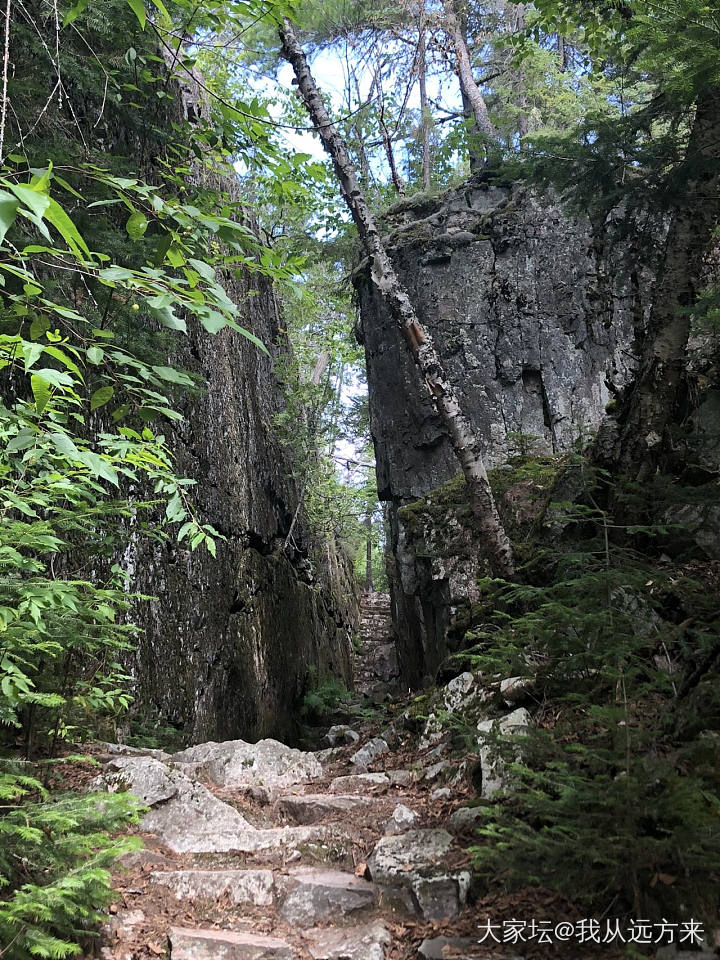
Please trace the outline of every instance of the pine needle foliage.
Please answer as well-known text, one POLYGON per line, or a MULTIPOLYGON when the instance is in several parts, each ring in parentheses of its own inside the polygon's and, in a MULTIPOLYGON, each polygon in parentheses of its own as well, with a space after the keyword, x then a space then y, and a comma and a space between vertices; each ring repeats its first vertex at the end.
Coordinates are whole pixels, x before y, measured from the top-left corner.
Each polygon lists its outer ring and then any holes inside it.
POLYGON ((716 688, 720 647, 720 605, 712 567, 700 562, 679 563, 661 554, 662 544, 681 535, 677 523, 622 527, 590 496, 585 504, 551 505, 553 523, 565 522, 565 537, 551 548, 539 549, 525 572, 525 584, 483 581, 487 604, 485 621, 472 632, 471 664, 489 678, 523 676, 530 684, 536 707, 535 723, 523 739, 495 737, 494 747, 504 764, 507 787, 490 801, 474 852, 476 870, 490 882, 501 882, 511 888, 535 884, 555 888, 579 901, 618 915, 683 918, 690 908, 713 915, 719 889, 720 839, 718 753, 720 718, 716 688))
POLYGON ((100 920, 99 911, 111 901, 109 867, 117 857, 140 846, 139 838, 112 838, 109 834, 137 821, 138 802, 128 794, 78 796, 74 794, 48 796, 39 780, 18 771, 17 765, 0 766, 0 890, 0 941, 4 960, 28 960, 32 957, 60 960, 81 953, 79 943, 100 920))

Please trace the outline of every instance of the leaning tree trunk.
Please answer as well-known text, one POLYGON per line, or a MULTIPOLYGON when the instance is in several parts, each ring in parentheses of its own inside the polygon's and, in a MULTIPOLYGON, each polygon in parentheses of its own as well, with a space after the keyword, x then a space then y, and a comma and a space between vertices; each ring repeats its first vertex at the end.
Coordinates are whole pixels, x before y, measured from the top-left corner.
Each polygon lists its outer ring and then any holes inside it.
POLYGON ((496 508, 477 437, 461 410, 454 388, 446 376, 441 360, 427 331, 423 330, 416 313, 384 247, 374 219, 360 186, 345 143, 329 117, 292 24, 287 18, 279 31, 282 44, 282 54, 293 67, 297 83, 306 107, 326 151, 330 155, 345 199, 369 259, 372 279, 404 337, 421 372, 430 396, 441 419, 465 477, 471 506, 479 528, 481 545, 495 576, 511 577, 515 574, 512 549, 496 508))
POLYGON ((720 161, 718 151, 720 132, 720 86, 714 85, 705 89, 699 98, 685 158, 679 174, 686 178, 683 187, 678 190, 666 240, 660 278, 656 289, 639 370, 621 411, 619 440, 614 457, 622 475, 642 482, 654 473, 666 444, 667 428, 679 414, 680 399, 687 371, 687 351, 692 309, 698 298, 703 262, 720 218, 720 161))
MULTIPOLYGON (((469 112, 472 123, 471 136, 484 141, 484 152, 487 156, 489 146, 496 138, 485 101, 472 73, 472 66, 467 41, 459 16, 455 8, 455 0, 443 0, 443 23, 445 31, 450 38, 454 48, 456 61, 456 68, 461 90, 464 112, 469 112)), ((471 168, 478 166, 478 149, 471 146, 470 154, 471 168)))

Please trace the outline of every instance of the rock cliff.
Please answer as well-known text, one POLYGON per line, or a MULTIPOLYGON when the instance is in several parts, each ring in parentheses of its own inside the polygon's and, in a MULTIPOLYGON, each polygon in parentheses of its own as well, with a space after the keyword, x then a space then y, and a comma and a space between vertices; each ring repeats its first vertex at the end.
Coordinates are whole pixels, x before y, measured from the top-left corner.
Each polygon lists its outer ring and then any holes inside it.
MULTIPOLYGON (((557 201, 517 186, 493 186, 476 179, 438 199, 419 198, 397 205, 386 218, 386 243, 423 323, 431 333, 467 415, 484 442, 488 466, 499 466, 520 449, 543 454, 563 451, 597 426, 613 393, 626 382, 632 367, 635 330, 646 321, 651 274, 630 263, 628 242, 613 219, 599 228, 570 215, 557 201)), ((354 274, 361 312, 359 335, 365 346, 380 497, 389 504, 392 555, 391 588, 402 670, 407 681, 416 685, 435 670, 447 652, 446 631, 457 605, 473 601, 478 570, 466 547, 473 536, 467 525, 445 514, 410 523, 402 510, 450 481, 458 472, 458 464, 399 333, 372 285, 362 264, 354 274)))
POLYGON ((234 331, 226 330, 213 337, 193 329, 172 362, 195 375, 200 387, 182 397, 179 407, 186 419, 170 431, 180 473, 197 481, 193 494, 198 513, 227 539, 218 542, 217 561, 205 551, 192 552, 174 543, 157 544, 132 558, 141 590, 157 599, 138 608, 142 635, 134 665, 141 707, 179 729, 189 742, 238 736, 254 739, 269 735, 293 736, 293 712, 310 679, 330 674, 350 684, 352 641, 358 611, 349 565, 332 544, 314 545, 302 522, 294 528, 292 552, 282 549, 298 502, 288 460, 272 426, 283 400, 274 371, 274 360, 288 349, 279 331, 277 303, 270 281, 246 274, 231 278, 226 290, 241 309, 240 322, 268 346, 271 357, 234 331))

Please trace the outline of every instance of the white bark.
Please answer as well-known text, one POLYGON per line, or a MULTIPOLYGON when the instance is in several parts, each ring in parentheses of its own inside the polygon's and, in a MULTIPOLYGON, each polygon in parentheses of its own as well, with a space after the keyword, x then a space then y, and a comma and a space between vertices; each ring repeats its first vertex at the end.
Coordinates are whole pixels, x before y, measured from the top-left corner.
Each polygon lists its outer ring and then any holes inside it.
POLYGON ((326 152, 330 155, 345 199, 369 259, 372 279, 404 337, 423 378, 432 401, 442 421, 465 478, 471 506, 479 529, 481 549, 486 556, 494 575, 507 578, 515 575, 512 549, 496 508, 477 437, 462 411, 453 386, 447 378, 440 358, 427 331, 422 328, 408 295, 397 274, 386 251, 373 216, 362 191, 345 143, 329 117, 292 24, 287 18, 280 30, 283 57, 292 65, 301 95, 326 152))

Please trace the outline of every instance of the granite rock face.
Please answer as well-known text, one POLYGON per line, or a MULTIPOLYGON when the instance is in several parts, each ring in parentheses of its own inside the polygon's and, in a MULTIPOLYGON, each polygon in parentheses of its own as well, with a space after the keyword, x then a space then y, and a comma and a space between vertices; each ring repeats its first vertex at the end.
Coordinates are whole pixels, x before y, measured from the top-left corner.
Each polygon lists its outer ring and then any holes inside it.
MULTIPOLYGON (((412 200, 396 205, 385 220, 387 248, 424 326, 431 333, 466 414, 483 442, 488 467, 501 465, 524 444, 535 453, 562 452, 598 425, 615 389, 626 383, 632 371, 634 332, 646 322, 649 305, 650 271, 631 264, 629 241, 620 238, 620 221, 593 227, 588 221, 574 218, 557 202, 517 186, 495 186, 473 180, 440 198, 412 200)), ((365 347, 380 498, 388 503, 392 552, 391 589, 401 671, 404 681, 419 687, 447 655, 446 632, 457 605, 474 602, 477 576, 484 572, 468 559, 473 532, 457 513, 444 516, 441 523, 409 524, 401 510, 452 480, 459 472, 457 461, 400 334, 361 263, 353 276, 362 309, 358 335, 365 347)))
POLYGON ((185 544, 169 542, 130 547, 124 563, 136 574, 137 591, 157 598, 140 606, 136 620, 143 629, 134 666, 140 708, 177 728, 188 743, 241 736, 253 740, 266 736, 293 737, 293 715, 312 671, 317 676, 333 675, 351 684, 351 641, 357 624, 357 607, 349 563, 334 545, 315 544, 301 513, 289 549, 282 548, 299 502, 287 454, 279 440, 273 421, 284 403, 273 365, 289 351, 281 326, 275 292, 266 277, 239 272, 224 283, 229 296, 240 308, 239 321, 268 347, 269 356, 232 329, 213 336, 192 328, 169 361, 194 375, 199 389, 186 392, 177 405, 186 420, 166 427, 166 437, 176 455, 180 474, 197 481, 190 494, 200 517, 227 539, 217 541, 217 561, 205 549, 191 553, 185 544))

